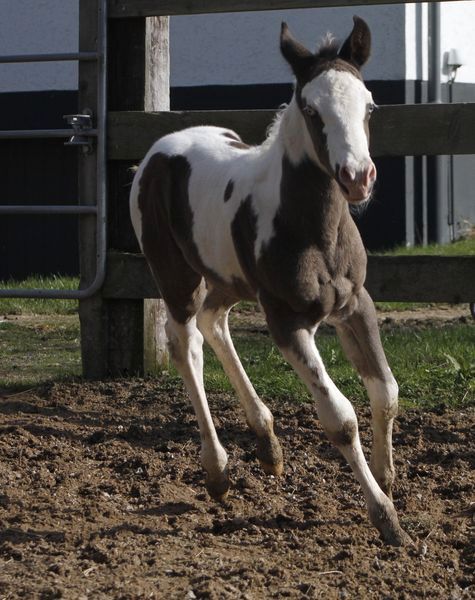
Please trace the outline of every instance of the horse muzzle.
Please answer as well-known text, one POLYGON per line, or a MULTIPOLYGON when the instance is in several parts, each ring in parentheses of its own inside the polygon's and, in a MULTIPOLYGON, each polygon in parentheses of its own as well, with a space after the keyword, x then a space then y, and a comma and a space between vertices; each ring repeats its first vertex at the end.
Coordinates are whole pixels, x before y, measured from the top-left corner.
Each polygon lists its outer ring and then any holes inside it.
POLYGON ((346 200, 352 204, 358 204, 369 200, 376 180, 377 172, 374 163, 370 160, 367 166, 358 172, 352 168, 347 166, 339 167, 337 164, 336 175, 336 179, 341 189, 346 200))

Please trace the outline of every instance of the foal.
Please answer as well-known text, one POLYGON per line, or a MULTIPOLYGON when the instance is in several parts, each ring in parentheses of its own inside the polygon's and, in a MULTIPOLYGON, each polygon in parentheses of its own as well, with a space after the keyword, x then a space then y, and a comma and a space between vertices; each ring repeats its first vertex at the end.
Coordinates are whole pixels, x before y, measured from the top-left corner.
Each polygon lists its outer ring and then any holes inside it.
POLYGON ((280 475, 283 469, 282 449, 273 431, 273 416, 256 393, 237 356, 228 330, 228 315, 232 306, 241 299, 258 300, 275 343, 311 391, 324 432, 349 462, 366 498, 370 519, 387 543, 401 545, 405 537, 390 499, 394 472, 392 457, 392 423, 397 411, 398 386, 388 365, 380 341, 374 306, 364 287, 367 257, 359 234, 350 215, 349 204, 357 205, 369 200, 377 172, 368 152, 368 122, 374 106, 371 95, 361 80, 360 69, 370 54, 370 30, 362 19, 355 17, 353 30, 340 49, 332 42, 326 43, 314 55, 293 38, 283 23, 279 45, 296 78, 295 92, 289 105, 280 113, 263 145, 249 148, 232 130, 209 126, 195 127, 164 136, 152 146, 135 175, 131 192, 131 215, 135 231, 167 307, 167 331, 171 358, 182 376, 196 414, 201 435, 201 462, 207 474, 206 486, 213 499, 223 499, 229 490, 228 459, 215 431, 203 385, 203 337, 215 351, 236 391, 248 423, 257 437, 257 455, 265 473, 280 475), (320 322, 326 319, 334 324, 348 357, 361 375, 371 401, 373 437, 370 469, 361 449, 355 410, 328 375, 313 339, 320 322))

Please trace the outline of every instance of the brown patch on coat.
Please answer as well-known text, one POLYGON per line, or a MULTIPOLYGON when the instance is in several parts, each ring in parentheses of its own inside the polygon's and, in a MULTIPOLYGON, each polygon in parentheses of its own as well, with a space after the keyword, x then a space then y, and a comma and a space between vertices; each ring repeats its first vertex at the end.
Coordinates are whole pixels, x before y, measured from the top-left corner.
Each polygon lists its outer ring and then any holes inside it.
POLYGON ((343 446, 347 446, 352 444, 357 434, 357 425, 355 421, 347 420, 338 431, 325 431, 326 434, 329 440, 338 447, 343 446))
POLYGON ((234 188, 234 183, 232 179, 230 179, 225 189, 224 196, 224 200, 225 202, 229 201, 232 196, 232 195, 234 188))
POLYGON ((231 141, 227 143, 229 144, 228 145, 234 148, 242 150, 247 150, 251 147, 245 143, 241 141, 231 141))
POLYGON ((254 291, 258 290, 259 284, 256 269, 256 264, 254 252, 254 248, 257 235, 257 218, 252 205, 252 197, 250 194, 240 205, 231 224, 231 232, 233 241, 241 268, 245 275, 247 280, 254 291))
POLYGON ((255 295, 247 283, 235 278, 230 284, 226 282, 214 271, 204 264, 192 236, 193 226, 193 214, 190 206, 188 189, 191 172, 191 166, 185 156, 169 156, 158 153, 149 159, 140 180, 139 205, 142 215, 142 241, 144 252, 162 296, 170 310, 174 319, 181 323, 185 322, 198 311, 203 301, 203 290, 200 286, 203 277, 211 284, 222 289, 225 294, 235 298, 254 299, 255 295))
POLYGON ((226 291, 221 288, 217 288, 211 285, 208 289, 206 296, 204 300, 202 310, 205 310, 215 312, 222 308, 226 309, 231 307, 239 301, 239 297, 226 291))
POLYGON ((257 277, 267 296, 273 297, 288 306, 291 315, 306 315, 315 323, 349 301, 353 293, 361 288, 364 282, 366 266, 366 254, 358 231, 350 215, 347 203, 341 194, 336 183, 307 159, 294 166, 285 155, 282 162, 282 176, 280 189, 281 201, 273 222, 275 234, 264 248, 257 264, 257 277))
POLYGON ((175 320, 184 324, 196 311, 200 302, 200 285, 202 277, 198 269, 192 267, 192 262, 186 256, 178 241, 180 237, 180 231, 187 227, 191 227, 191 214, 188 203, 188 184, 191 170, 187 160, 182 156, 170 157, 158 152, 148 160, 141 177, 138 203, 142 217, 142 247, 161 294, 175 320))
POLYGON ((236 133, 230 130, 227 131, 223 132, 220 134, 227 138, 232 139, 230 140, 242 141, 239 135, 236 133))
POLYGON ((362 288, 356 297, 356 306, 351 314, 340 320, 336 314, 335 326, 342 346, 350 361, 362 377, 372 377, 385 382, 390 371, 382 345, 374 305, 366 289, 362 288))

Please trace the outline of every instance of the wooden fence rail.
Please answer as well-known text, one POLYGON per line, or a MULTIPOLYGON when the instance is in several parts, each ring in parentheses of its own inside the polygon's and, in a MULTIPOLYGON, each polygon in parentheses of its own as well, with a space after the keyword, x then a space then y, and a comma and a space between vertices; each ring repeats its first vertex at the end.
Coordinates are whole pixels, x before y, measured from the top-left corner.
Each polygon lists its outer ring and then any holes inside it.
POLYGON ((379 0, 109 0, 109 14, 110 18, 145 17, 167 15, 184 15, 229 12, 259 11, 270 10, 353 6, 387 4, 420 3, 420 0, 379 0))
MULTIPOLYGON (((475 103, 460 103, 459 104, 391 105, 381 106, 371 117, 371 153, 373 157, 396 156, 410 156, 448 154, 475 154, 475 103)), ((162 112, 158 113, 142 112, 110 112, 108 120, 108 155, 111 160, 140 160, 154 141, 165 134, 194 125, 217 125, 233 129, 238 132, 246 143, 255 144, 262 142, 266 131, 275 116, 275 111, 267 110, 226 111, 217 111, 162 112)))
MULTIPOLYGON (((475 295, 475 256, 401 256, 369 255, 368 260, 368 272, 365 284, 374 301, 446 302, 450 303, 473 302, 475 295)), ((156 285, 143 255, 132 253, 110 252, 108 256, 107 277, 102 293, 105 298, 128 299, 159 298, 156 285)))

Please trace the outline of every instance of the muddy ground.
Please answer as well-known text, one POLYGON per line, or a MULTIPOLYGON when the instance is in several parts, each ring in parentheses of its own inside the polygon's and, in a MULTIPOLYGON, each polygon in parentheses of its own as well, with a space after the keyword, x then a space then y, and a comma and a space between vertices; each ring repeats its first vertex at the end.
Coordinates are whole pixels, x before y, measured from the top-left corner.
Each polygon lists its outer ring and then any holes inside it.
MULTIPOLYGON (((190 600, 194 598, 230 599, 301 598, 441 598, 453 600, 474 597, 474 432, 475 410, 401 413, 395 432, 396 489, 395 502, 402 524, 414 542, 405 548, 386 547, 368 522, 361 494, 350 472, 322 434, 313 405, 271 404, 285 453, 286 469, 281 479, 264 476, 254 456, 254 441, 232 396, 211 395, 210 402, 222 440, 229 453, 234 484, 227 503, 221 506, 207 499, 198 462, 198 437, 193 414, 181 389, 168 389, 158 381, 131 380, 95 383, 53 383, 17 395, 0 394, 0 598, 136 599, 150 598, 190 600)), ((366 453, 369 445, 368 413, 360 410, 360 427, 366 453)))

